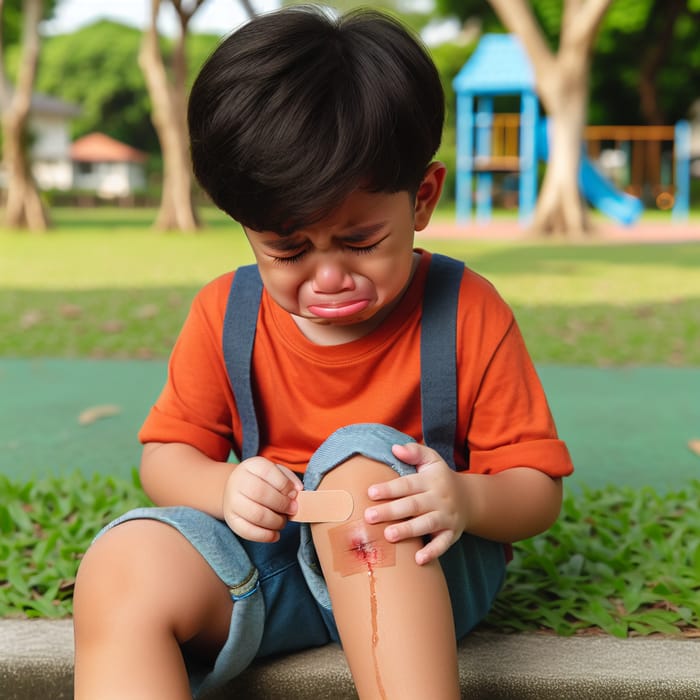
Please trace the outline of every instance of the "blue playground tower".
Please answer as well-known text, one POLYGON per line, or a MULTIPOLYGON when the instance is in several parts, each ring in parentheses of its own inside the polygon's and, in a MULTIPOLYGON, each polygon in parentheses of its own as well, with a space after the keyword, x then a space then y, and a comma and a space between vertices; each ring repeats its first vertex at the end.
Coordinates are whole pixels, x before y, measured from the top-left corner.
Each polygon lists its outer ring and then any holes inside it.
POLYGON ((456 196, 458 221, 468 221, 471 215, 472 181, 476 181, 476 217, 478 221, 488 221, 491 216, 491 197, 494 172, 519 172, 519 215, 522 223, 529 221, 533 212, 537 195, 537 151, 536 136, 539 131, 539 101, 535 91, 534 75, 527 55, 517 38, 508 34, 486 34, 481 39, 473 54, 454 79, 453 86, 457 96, 457 187, 456 196), (494 100, 496 96, 516 96, 520 98, 520 125, 517 163, 492 156, 491 149, 494 100))
MULTIPOLYGON (((467 222, 470 218, 475 184, 476 221, 483 222, 490 220, 495 173, 512 174, 518 178, 519 221, 524 225, 530 221, 536 204, 538 161, 547 161, 549 148, 546 118, 541 116, 533 72, 528 56, 516 36, 508 34, 486 34, 481 39, 474 52, 454 79, 453 86, 457 96, 457 145, 456 200, 458 221, 467 222), (512 132, 517 135, 517 143, 512 143, 500 153, 494 153, 494 99, 500 96, 519 97, 520 112, 512 132)), ((633 224, 644 210, 641 200, 618 189, 582 151, 579 178, 580 192, 591 204, 610 217, 625 225, 633 224)), ((689 184, 690 128, 688 122, 680 121, 675 125, 673 142, 675 181, 673 219, 687 220, 689 208, 689 184)))

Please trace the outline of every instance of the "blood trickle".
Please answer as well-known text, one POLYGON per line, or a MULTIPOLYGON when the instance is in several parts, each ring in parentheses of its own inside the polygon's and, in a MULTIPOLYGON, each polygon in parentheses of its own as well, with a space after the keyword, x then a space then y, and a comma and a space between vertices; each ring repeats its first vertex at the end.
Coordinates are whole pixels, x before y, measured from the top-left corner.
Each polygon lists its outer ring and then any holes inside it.
POLYGON ((379 638, 378 631, 378 623, 377 619, 378 615, 376 589, 376 580, 373 565, 376 564, 379 558, 379 550, 371 543, 359 541, 353 543, 353 550, 360 561, 366 563, 368 575, 370 592, 370 605, 372 637, 371 636, 373 663, 375 671, 375 677, 380 697, 383 700, 387 699, 381 676, 377 652, 377 646, 379 638))

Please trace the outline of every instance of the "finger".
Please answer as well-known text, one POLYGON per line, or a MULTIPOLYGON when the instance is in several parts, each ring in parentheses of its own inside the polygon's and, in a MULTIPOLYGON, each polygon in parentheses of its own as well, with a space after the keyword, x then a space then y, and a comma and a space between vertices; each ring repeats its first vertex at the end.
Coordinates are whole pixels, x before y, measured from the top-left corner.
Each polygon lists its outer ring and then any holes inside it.
POLYGON ((280 539, 280 534, 278 530, 270 529, 256 525, 245 519, 236 515, 226 519, 227 525, 240 537, 251 541, 262 542, 274 542, 280 539))
POLYGON ((303 486, 298 478, 291 471, 264 458, 260 457, 253 457, 241 464, 245 466, 246 470, 271 486, 280 493, 290 496, 298 490, 302 490, 303 486))
POLYGON ((371 485, 368 489, 368 497, 372 500, 384 500, 401 498, 421 492, 425 490, 422 484, 422 478, 417 474, 409 474, 383 482, 371 485))
POLYGON ((427 544, 415 554, 415 560, 418 565, 424 565, 442 556, 456 540, 450 531, 445 531, 435 534, 428 544, 427 544))
POLYGON ((290 469, 280 464, 275 464, 287 477, 291 483, 293 488, 297 491, 302 491, 304 488, 303 483, 296 473, 290 469))
POLYGON ((445 528, 445 524, 441 522, 440 514, 436 511, 432 511, 406 521, 394 523, 386 527, 384 531, 385 538, 389 541, 395 543, 403 540, 432 534, 441 531, 445 528))
MULTIPOLYGON (((284 493, 278 491, 265 481, 254 475, 253 479, 247 481, 241 485, 239 492, 241 499, 236 508, 237 512, 242 512, 246 511, 251 512, 252 504, 273 512, 279 514, 288 514, 295 510, 296 505, 292 497, 284 493)), ((296 496, 296 491, 293 491, 293 495, 296 496)))
POLYGON ((287 518, 283 511, 275 510, 264 505, 242 495, 232 503, 231 514, 244 520, 258 527, 261 527, 267 530, 281 530, 287 523, 287 518))
POLYGON ((429 498, 422 492, 406 497, 389 501, 385 503, 371 506, 366 509, 364 515, 365 521, 371 524, 398 520, 402 520, 419 515, 428 509, 429 498))

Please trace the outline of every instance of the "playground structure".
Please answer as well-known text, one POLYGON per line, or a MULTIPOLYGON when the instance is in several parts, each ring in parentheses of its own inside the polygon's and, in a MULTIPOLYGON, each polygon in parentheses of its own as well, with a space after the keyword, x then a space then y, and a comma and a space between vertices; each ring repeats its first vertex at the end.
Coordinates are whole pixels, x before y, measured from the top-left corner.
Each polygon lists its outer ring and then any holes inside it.
MULTIPOLYGON (((493 196, 498 181, 506 205, 517 199, 520 222, 526 225, 530 220, 536 204, 539 162, 547 162, 549 150, 546 118, 541 116, 532 67, 516 36, 504 34, 488 34, 483 36, 474 52, 452 83, 457 95, 457 217, 460 222, 469 221, 474 200, 477 222, 487 222, 491 217, 493 196), (495 101, 504 97, 520 101, 520 113, 494 113, 495 101)), ((674 126, 655 127, 635 126, 590 126, 585 130, 579 174, 580 191, 590 204, 615 220, 626 225, 633 224, 642 213, 645 204, 672 210, 673 219, 684 220, 688 218, 690 181, 690 125, 683 120, 674 126)))

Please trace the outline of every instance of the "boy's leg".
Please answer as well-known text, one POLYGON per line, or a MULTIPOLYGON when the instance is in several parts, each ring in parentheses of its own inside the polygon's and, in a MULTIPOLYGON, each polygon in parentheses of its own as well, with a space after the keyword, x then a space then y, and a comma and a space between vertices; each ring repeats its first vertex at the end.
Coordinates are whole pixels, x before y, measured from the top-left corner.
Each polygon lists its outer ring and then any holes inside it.
POLYGON ((75 669, 75 697, 93 699, 192 698, 180 646, 185 643, 194 653, 213 659, 226 641, 233 605, 228 589, 193 546, 175 529, 164 523, 151 520, 134 520, 120 525, 102 535, 86 553, 77 576, 74 604, 74 617, 76 652, 75 669))
POLYGON ((419 567, 413 557, 422 546, 420 537, 393 545, 383 538, 383 525, 367 525, 363 518, 364 509, 372 503, 366 494, 371 484, 399 476, 389 466, 361 456, 354 456, 325 475, 319 489, 344 489, 351 492, 355 505, 351 519, 341 524, 320 523, 312 526, 313 539, 329 590, 334 614, 343 646, 360 698, 371 700, 424 700, 431 697, 449 700, 460 698, 454 625, 447 586, 439 561, 419 567))

